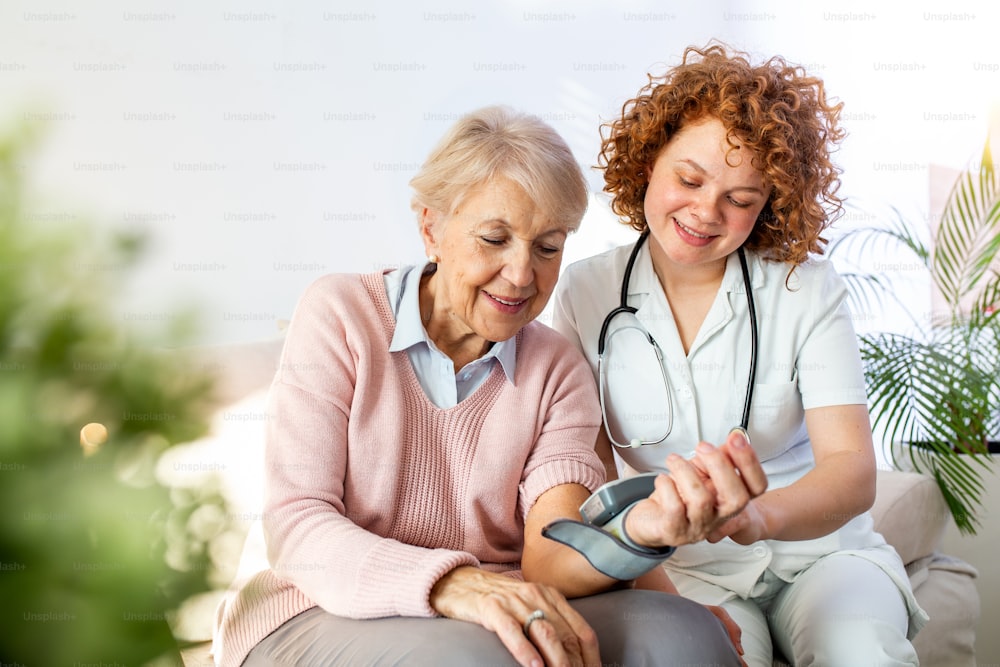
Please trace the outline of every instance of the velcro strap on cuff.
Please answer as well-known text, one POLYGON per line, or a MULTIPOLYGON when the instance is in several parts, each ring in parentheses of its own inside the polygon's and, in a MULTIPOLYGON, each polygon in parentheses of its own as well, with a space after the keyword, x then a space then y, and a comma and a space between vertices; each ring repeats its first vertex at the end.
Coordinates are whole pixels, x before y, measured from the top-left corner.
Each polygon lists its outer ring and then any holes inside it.
POLYGON ((636 543, 628 534, 625 528, 625 522, 632 509, 640 502, 636 501, 627 506, 627 508, 619 513, 601 527, 604 531, 609 533, 621 540, 626 545, 639 551, 651 553, 658 553, 658 548, 650 547, 636 543))
POLYGON ((593 525, 568 519, 560 519, 552 522, 543 528, 542 533, 545 537, 569 546, 585 557, 595 569, 612 578, 623 581, 630 581, 651 570, 669 558, 674 552, 674 547, 665 547, 660 549, 642 548, 641 550, 630 546, 614 535, 593 525))

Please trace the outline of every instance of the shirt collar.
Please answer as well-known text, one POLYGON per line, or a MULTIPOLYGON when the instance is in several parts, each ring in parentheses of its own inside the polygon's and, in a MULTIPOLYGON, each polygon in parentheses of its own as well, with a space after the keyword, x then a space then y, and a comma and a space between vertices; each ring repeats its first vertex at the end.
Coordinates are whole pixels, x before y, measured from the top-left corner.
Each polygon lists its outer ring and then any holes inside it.
MULTIPOLYGON (((737 252, 733 252, 727 259, 726 272, 723 281, 723 288, 729 292, 741 294, 746 292, 742 270, 737 252)), ((755 289, 759 288, 765 283, 765 272, 762 267, 760 258, 755 252, 744 250, 750 277, 750 286, 755 289)))
POLYGON ((389 298, 395 307, 396 324, 392 340, 389 348, 390 352, 403 351, 416 344, 428 342, 425 329, 422 324, 419 307, 419 287, 420 279, 427 267, 426 263, 424 266, 411 266, 402 268, 395 272, 395 291, 397 295, 395 299, 389 298))
POLYGON ((659 282, 653 269, 651 257, 649 250, 649 243, 654 242, 649 238, 640 249, 635 261, 627 294, 635 296, 653 294, 660 289, 659 282))
MULTIPOLYGON (((404 351, 415 345, 425 345, 436 354, 442 354, 429 338, 421 318, 419 300, 419 287, 421 277, 430 270, 430 264, 398 269, 398 297, 394 299, 390 296, 390 302, 394 302, 397 307, 395 314, 396 324, 394 332, 389 348, 390 352, 404 351)), ((509 382, 513 385, 516 371, 516 335, 507 340, 495 343, 487 352, 473 363, 480 362, 494 358, 499 362, 509 382)))
POLYGON ((516 342, 517 334, 507 340, 494 344, 488 354, 492 353, 500 363, 508 380, 512 386, 515 384, 516 357, 517 347, 516 342))
MULTIPOLYGON (((648 240, 641 249, 635 263, 632 275, 628 293, 635 296, 654 293, 661 289, 653 267, 648 245, 652 241, 648 240)), ((721 287, 728 292, 745 293, 745 288, 738 253, 734 252, 729 255, 721 287)), ((751 251, 745 251, 752 287, 756 289, 762 286, 765 281, 765 273, 762 269, 760 256, 751 251)))

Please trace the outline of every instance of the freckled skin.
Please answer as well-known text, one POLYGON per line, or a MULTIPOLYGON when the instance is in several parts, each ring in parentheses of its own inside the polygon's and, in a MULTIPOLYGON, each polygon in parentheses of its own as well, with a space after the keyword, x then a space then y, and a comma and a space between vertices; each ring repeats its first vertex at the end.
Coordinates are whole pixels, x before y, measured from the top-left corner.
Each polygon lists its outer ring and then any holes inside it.
POLYGON ((682 270, 690 279, 693 272, 721 276, 728 256, 739 248, 750 235, 757 217, 767 201, 771 188, 765 184, 762 173, 752 165, 752 157, 745 148, 733 150, 726 138, 726 130, 719 120, 708 117, 683 127, 662 150, 654 162, 644 202, 644 209, 652 240, 650 251, 659 276, 682 270))

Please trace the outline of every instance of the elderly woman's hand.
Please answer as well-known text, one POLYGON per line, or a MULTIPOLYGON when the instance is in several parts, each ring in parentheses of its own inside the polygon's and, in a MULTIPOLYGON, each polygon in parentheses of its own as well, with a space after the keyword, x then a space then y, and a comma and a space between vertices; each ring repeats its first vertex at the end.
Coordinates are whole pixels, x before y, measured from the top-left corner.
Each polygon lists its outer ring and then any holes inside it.
POLYGON ((741 433, 733 431, 722 446, 714 447, 707 443, 700 443, 693 458, 688 461, 677 455, 670 455, 666 463, 671 473, 657 476, 654 492, 629 512, 625 528, 630 538, 639 544, 658 547, 688 544, 706 539, 733 517, 742 512, 751 499, 763 493, 767 487, 767 478, 754 451, 741 433))
POLYGON ((601 664, 599 651, 595 632, 553 587, 518 580, 472 567, 461 567, 453 570, 439 580, 431 592, 430 604, 439 613, 447 617, 476 623, 494 632, 516 660, 525 667, 539 667, 546 665, 588 666, 601 664))

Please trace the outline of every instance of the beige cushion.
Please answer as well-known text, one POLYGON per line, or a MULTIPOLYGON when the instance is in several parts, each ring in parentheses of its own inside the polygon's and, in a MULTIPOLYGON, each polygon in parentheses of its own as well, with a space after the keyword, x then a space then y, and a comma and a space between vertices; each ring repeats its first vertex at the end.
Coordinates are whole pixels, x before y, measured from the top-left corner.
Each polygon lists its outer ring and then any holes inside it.
POLYGON ((918 602, 931 618, 912 641, 922 665, 956 667, 975 667, 977 663, 975 652, 975 631, 980 615, 980 599, 976 584, 977 571, 965 562, 942 554, 936 554, 910 566, 911 581, 918 602))
POLYGON ((940 491, 933 478, 918 473, 893 470, 878 470, 876 499, 871 511, 875 522, 875 527, 898 552, 903 562, 907 564, 934 553, 940 544, 950 515, 940 491))

